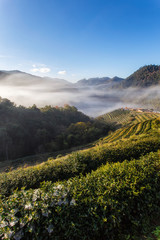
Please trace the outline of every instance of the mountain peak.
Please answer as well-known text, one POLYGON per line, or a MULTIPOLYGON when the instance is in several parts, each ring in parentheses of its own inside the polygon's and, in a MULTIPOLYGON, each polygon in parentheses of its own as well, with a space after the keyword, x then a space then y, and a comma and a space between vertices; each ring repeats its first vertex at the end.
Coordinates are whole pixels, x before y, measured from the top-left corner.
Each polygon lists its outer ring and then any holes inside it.
POLYGON ((79 80, 76 84, 79 86, 93 86, 102 84, 106 83, 111 79, 109 77, 105 77, 99 78, 100 77, 96 77, 94 78, 85 79, 79 80))
POLYGON ((132 87, 147 87, 154 86, 160 84, 160 65, 146 65, 140 68, 132 74, 119 84, 115 87, 121 87, 125 88, 132 87))

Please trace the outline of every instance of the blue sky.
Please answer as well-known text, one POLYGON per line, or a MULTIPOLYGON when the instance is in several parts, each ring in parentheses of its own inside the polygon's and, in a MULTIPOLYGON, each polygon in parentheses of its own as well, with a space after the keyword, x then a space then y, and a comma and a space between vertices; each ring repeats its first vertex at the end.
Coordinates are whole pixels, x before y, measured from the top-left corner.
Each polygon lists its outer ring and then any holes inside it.
POLYGON ((53 0, 0 0, 0 69, 10 70, 16 69, 37 75, 55 77, 66 79, 74 82, 83 78, 108 76, 112 77, 116 75, 120 77, 126 77, 140 67, 147 64, 160 64, 160 0, 53 0))

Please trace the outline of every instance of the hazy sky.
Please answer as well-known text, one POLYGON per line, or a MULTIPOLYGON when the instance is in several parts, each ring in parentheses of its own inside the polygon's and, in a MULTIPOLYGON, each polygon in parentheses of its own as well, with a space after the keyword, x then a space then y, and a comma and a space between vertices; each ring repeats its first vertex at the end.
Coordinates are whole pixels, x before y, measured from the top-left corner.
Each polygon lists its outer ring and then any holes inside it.
POLYGON ((108 76, 112 77, 116 75, 124 78, 145 64, 160 64, 160 0, 46 0, 0 0, 0 69, 10 70, 17 69, 37 75, 63 78, 74 82, 75 81, 83 78, 108 76))

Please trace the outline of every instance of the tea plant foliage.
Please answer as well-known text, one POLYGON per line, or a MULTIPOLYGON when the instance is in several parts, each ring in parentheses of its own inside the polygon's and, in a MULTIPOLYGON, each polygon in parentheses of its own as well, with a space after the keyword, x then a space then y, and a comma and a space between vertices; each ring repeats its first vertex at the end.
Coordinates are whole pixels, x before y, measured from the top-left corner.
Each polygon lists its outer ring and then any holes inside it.
POLYGON ((129 160, 133 158, 138 158, 142 155, 146 154, 152 151, 157 151, 160 147, 160 140, 159 135, 160 134, 156 133, 152 135, 149 135, 134 137, 129 140, 120 141, 113 144, 99 144, 96 146, 87 150, 79 151, 58 159, 50 159, 45 163, 32 167, 24 168, 13 171, 8 173, 4 173, 0 174, 0 195, 10 195, 15 189, 23 187, 27 188, 35 188, 39 187, 40 183, 44 181, 50 181, 55 182, 59 180, 69 179, 69 178, 80 174, 80 173, 84 174, 91 171, 96 169, 102 165, 108 162, 121 162, 125 160, 125 159, 129 160))
POLYGON ((1 199, 0 206, 0 233, 1 239, 14 239, 18 240, 23 239, 29 240, 30 239, 74 239, 88 239, 99 240, 104 239, 108 240, 123 239, 127 239, 128 234, 134 234, 137 230, 141 230, 148 220, 148 216, 154 216, 159 210, 160 190, 159 186, 160 182, 159 168, 160 162, 158 153, 151 153, 138 160, 126 161, 122 163, 109 163, 90 173, 85 176, 77 176, 66 181, 54 183, 48 182, 44 182, 40 188, 27 190, 16 191, 8 198, 1 199))

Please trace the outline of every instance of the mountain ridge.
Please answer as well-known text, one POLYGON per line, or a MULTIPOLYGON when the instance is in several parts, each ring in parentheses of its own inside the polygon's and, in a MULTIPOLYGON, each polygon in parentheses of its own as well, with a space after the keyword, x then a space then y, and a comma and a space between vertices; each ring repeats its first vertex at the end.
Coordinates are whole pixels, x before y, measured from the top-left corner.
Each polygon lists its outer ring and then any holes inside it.
POLYGON ((120 88, 137 87, 149 87, 153 86, 158 85, 160 84, 160 65, 154 65, 150 64, 152 65, 146 65, 142 67, 141 67, 126 78, 123 78, 116 76, 112 78, 110 77, 94 77, 87 79, 83 79, 76 81, 78 82, 73 83, 64 79, 58 78, 47 77, 43 77, 37 76, 32 74, 17 70, 9 70, 11 71, 5 70, 0 70, 0 78, 1 80, 9 76, 13 76, 17 77, 19 76, 27 78, 32 78, 32 80, 37 79, 41 81, 44 80, 49 80, 53 82, 59 83, 63 83, 71 86, 72 85, 77 87, 90 86, 108 85, 108 87, 120 88))
POLYGON ((132 74, 125 79, 119 84, 116 85, 116 87, 124 88, 133 87, 148 87, 155 86, 160 84, 160 65, 145 65, 137 70, 132 74))
POLYGON ((31 106, 35 104, 41 108, 45 105, 60 106, 67 104, 73 105, 83 112, 91 116, 97 116, 107 111, 109 111, 126 106, 129 107, 136 107, 153 108, 159 111, 160 107, 159 101, 160 91, 160 66, 156 65, 149 65, 141 68, 125 79, 117 77, 109 78, 110 77, 98 78, 82 79, 76 83, 72 83, 63 79, 36 76, 16 70, 14 71, 0 71, 0 97, 7 98, 19 105, 20 104, 26 106, 31 106))

